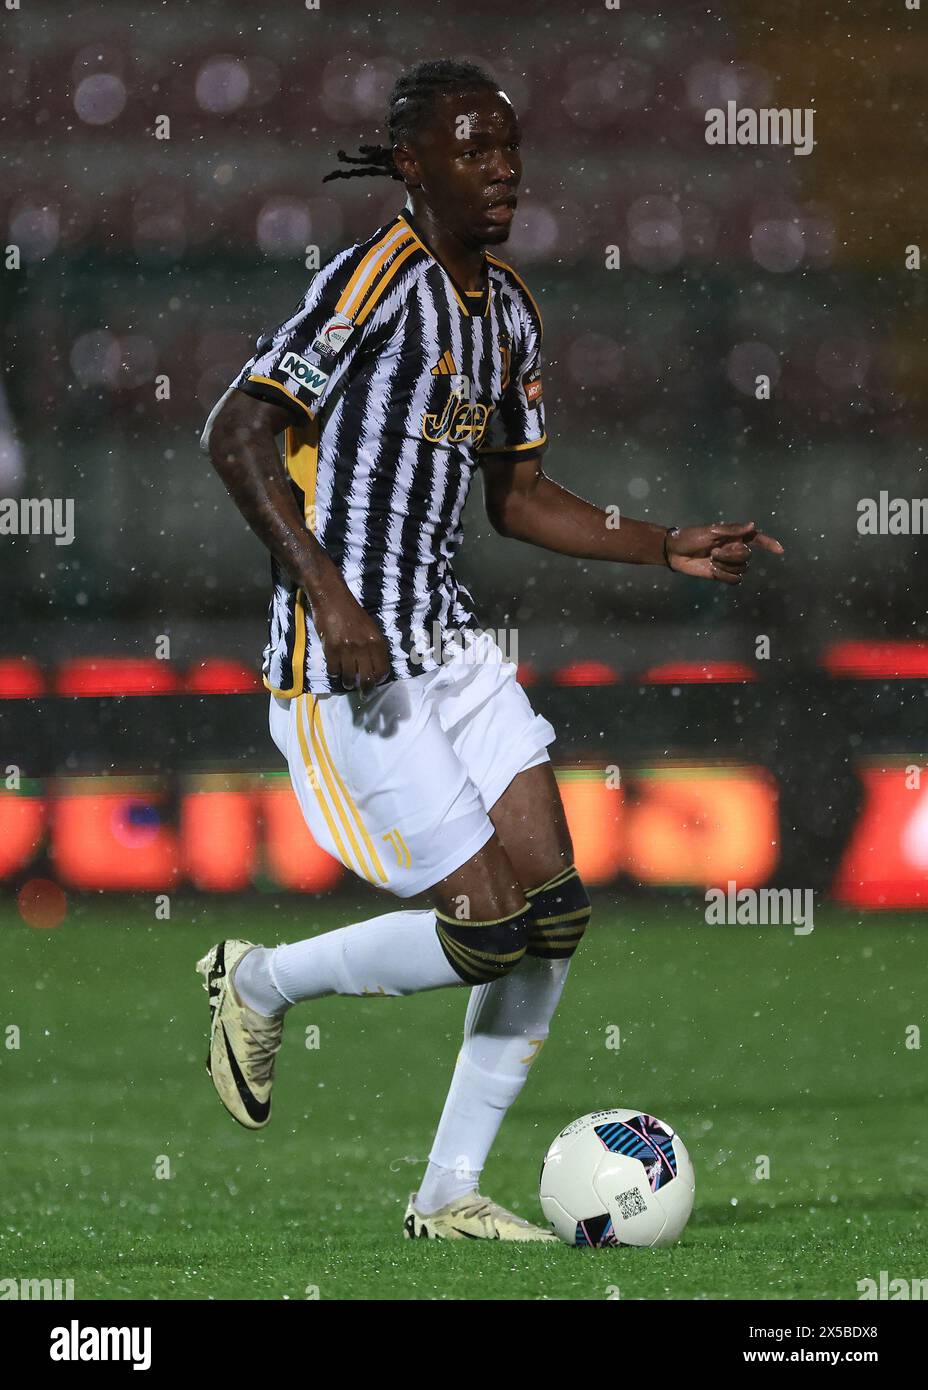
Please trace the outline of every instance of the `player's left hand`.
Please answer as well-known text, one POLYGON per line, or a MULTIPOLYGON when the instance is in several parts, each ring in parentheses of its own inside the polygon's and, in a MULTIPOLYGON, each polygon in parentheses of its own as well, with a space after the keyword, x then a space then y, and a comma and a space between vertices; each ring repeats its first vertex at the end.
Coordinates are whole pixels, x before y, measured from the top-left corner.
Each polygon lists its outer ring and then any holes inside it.
POLYGON ((667 537, 667 555, 671 569, 695 577, 710 579, 732 585, 741 583, 754 546, 776 555, 783 555, 784 548, 779 541, 758 530, 755 523, 726 523, 717 522, 709 525, 682 527, 667 537))

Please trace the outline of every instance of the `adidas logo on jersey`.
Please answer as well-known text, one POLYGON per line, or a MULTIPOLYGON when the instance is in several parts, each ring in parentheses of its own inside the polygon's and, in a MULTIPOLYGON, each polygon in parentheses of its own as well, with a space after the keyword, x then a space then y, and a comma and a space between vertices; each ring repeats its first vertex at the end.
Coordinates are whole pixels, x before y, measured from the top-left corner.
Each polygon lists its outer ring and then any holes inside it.
POLYGON ((431 375, 442 376, 450 376, 450 383, 452 392, 463 399, 470 401, 471 395, 471 381, 467 375, 459 373, 453 354, 449 348, 431 369, 431 375))
POLYGON ((313 395, 320 396, 329 378, 329 373, 324 372, 302 357, 291 351, 286 354, 281 363, 281 370, 293 378, 296 382, 313 395))
POLYGON ((442 355, 437 362, 431 369, 431 375, 457 375, 457 368, 453 354, 449 348, 442 355))
POLYGON ((448 348, 431 369, 431 375, 448 377, 451 394, 442 412, 430 412, 423 416, 422 436, 431 443, 463 443, 475 448, 479 445, 486 431, 492 407, 471 400, 472 389, 470 377, 459 372, 452 352, 448 348))

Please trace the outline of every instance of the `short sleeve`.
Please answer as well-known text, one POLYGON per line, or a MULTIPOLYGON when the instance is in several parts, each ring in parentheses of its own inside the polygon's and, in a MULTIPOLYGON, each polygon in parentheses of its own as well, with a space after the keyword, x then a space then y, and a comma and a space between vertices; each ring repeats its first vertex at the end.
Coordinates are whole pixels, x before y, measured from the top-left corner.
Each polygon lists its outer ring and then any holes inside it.
POLYGON ((518 346, 514 342, 508 384, 498 405, 492 414, 483 441, 478 450, 479 455, 542 449, 547 441, 543 400, 541 334, 540 324, 533 316, 523 321, 523 329, 518 346))
POLYGON ((338 309, 339 300, 353 269, 353 258, 346 252, 317 273, 295 312, 276 329, 259 340, 255 353, 233 382, 233 386, 261 399, 288 407, 295 417, 314 419, 336 391, 362 346, 369 340, 376 320, 375 316, 368 317, 360 327, 338 309))

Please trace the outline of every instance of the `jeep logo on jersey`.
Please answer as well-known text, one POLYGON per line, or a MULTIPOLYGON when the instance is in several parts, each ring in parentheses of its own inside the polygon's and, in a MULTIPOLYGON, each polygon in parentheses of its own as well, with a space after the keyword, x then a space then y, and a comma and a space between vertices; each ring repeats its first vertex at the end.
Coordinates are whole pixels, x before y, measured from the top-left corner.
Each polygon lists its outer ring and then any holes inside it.
POLYGON ((311 347, 313 351, 324 357, 333 357, 342 349, 354 330, 354 323, 348 316, 341 314, 335 314, 326 323, 313 341, 311 347))
POLYGON ((329 379, 329 374, 321 370, 294 352, 287 352, 281 364, 281 371, 294 378, 298 383, 315 396, 319 396, 329 379))
MULTIPOLYGON (((440 415, 436 412, 430 412, 423 417, 422 430, 423 437, 430 442, 466 443, 475 448, 479 445, 485 433, 492 407, 466 400, 463 392, 453 389, 448 401, 440 415)), ((454 377, 453 381, 465 384, 469 395, 469 380, 465 377, 454 377)))

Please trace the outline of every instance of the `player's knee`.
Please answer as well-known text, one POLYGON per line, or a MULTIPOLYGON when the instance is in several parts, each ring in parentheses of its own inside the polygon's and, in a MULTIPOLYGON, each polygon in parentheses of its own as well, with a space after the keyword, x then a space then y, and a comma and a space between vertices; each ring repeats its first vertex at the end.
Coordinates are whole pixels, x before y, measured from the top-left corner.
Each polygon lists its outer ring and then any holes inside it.
POLYGON ((515 913, 498 920, 484 922, 454 918, 436 911, 436 929, 440 943, 449 962, 465 984, 474 985, 491 983, 508 975, 519 963, 526 952, 531 922, 530 906, 526 905, 515 913))
POLYGON ((590 920, 591 906, 587 892, 575 866, 572 865, 547 883, 527 892, 531 914, 531 919, 527 947, 528 954, 547 959, 569 959, 582 939, 590 920))

